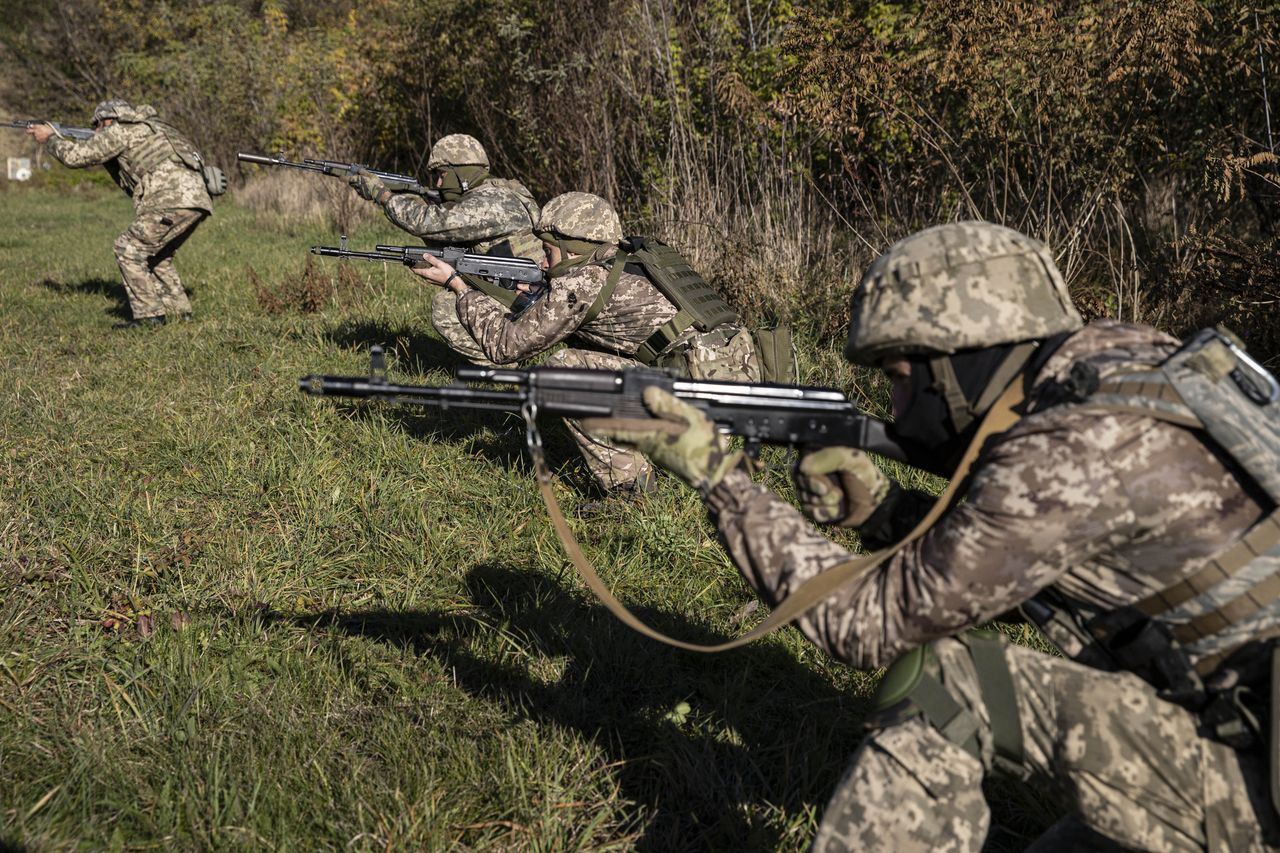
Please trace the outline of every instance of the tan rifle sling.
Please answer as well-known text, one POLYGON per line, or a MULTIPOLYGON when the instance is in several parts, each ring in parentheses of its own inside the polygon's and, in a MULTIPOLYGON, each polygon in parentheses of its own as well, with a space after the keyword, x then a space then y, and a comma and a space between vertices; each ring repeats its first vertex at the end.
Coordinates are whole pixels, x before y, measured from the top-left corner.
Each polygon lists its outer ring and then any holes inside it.
POLYGON ((533 428, 533 411, 525 414, 530 430, 529 446, 533 456, 540 492, 557 535, 582 579, 612 614, 629 627, 650 638, 684 650, 708 653, 726 651, 755 641, 789 624, 847 584, 873 570, 899 551, 925 534, 958 499, 968 479, 971 467, 989 438, 1008 429, 1022 416, 1015 409, 1024 400, 1022 376, 1020 372, 986 414, 946 488, 925 518, 901 541, 890 547, 843 562, 808 580, 780 603, 760 625, 738 638, 717 645, 701 645, 678 640, 649 627, 614 597, 580 547, 561 511, 552 487, 552 478, 533 428))

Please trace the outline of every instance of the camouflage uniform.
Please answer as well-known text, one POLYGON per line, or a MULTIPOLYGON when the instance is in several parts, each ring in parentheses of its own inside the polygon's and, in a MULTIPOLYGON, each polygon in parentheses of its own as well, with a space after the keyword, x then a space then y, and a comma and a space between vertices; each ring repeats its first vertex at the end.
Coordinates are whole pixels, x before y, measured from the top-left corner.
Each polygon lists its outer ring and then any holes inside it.
MULTIPOLYGON (((470 290, 455 301, 462 334, 449 341, 457 350, 478 352, 490 363, 506 364, 534 357, 571 337, 589 348, 564 348, 550 355, 547 365, 616 370, 644 366, 634 357, 641 344, 677 313, 677 308, 642 275, 622 271, 611 295, 592 319, 588 315, 609 278, 609 262, 616 257, 622 233, 616 215, 609 207, 610 227, 588 236, 600 243, 587 262, 549 279, 549 292, 518 318, 512 320, 504 307, 482 293, 470 290)), ((703 334, 689 328, 669 349, 672 365, 694 377, 758 382, 759 370, 749 331, 725 326, 703 334)), ((587 435, 572 421, 568 425, 593 475, 608 489, 623 488, 652 477, 645 457, 587 435)), ((583 193, 569 193, 548 203, 546 210, 553 216, 569 216, 565 203, 607 207, 605 200, 583 193)), ((575 215, 586 218, 601 215, 592 210, 575 215)), ((551 227, 545 211, 542 226, 551 227)))
POLYGON ((55 158, 72 169, 104 164, 117 184, 134 199, 135 219, 130 228, 118 237, 113 246, 134 320, 192 313, 192 308, 172 258, 198 225, 213 209, 202 175, 183 161, 161 131, 167 128, 151 106, 133 107, 122 101, 108 101, 95 110, 95 121, 115 117, 113 125, 100 129, 89 140, 51 139, 45 147, 55 158))
MULTIPOLYGON (((955 469, 955 445, 967 437, 981 452, 964 482, 968 488, 923 531, 904 536, 925 514, 926 496, 881 487, 852 450, 807 456, 797 469, 798 494, 831 520, 852 521, 864 534, 901 543, 806 611, 796 624, 809 639, 835 657, 865 670, 893 664, 881 686, 881 709, 824 814, 813 849, 979 850, 990 824, 981 782, 990 771, 1037 783, 1062 796, 1068 813, 1034 849, 1280 850, 1280 823, 1269 802, 1258 722, 1220 700, 1259 704, 1272 650, 1263 642, 1280 634, 1280 601, 1275 596, 1274 413, 1258 394, 1201 430, 1152 416, 1161 393, 1151 367, 1177 358, 1178 341, 1145 327, 1103 321, 1083 328, 1048 250, 1014 231, 985 223, 955 223, 926 230, 895 245, 871 266, 854 296, 847 357, 863 363, 882 363, 894 382, 895 433, 917 462, 955 469), (968 630, 1021 605, 1073 661, 1047 655, 968 630), (971 429, 1007 388, 1027 391, 1022 418, 979 439, 971 429), (1189 706, 1212 699, 1203 716, 1162 697, 1180 693, 1189 706), (1135 630, 1109 637, 1105 616, 1135 630), (1180 647, 1160 639, 1159 622, 1174 637, 1191 637, 1180 647), (1116 641, 1108 658, 1090 638, 1116 641), (885 522, 905 515, 901 532, 885 522)), ((852 556, 819 534, 799 512, 750 479, 699 411, 651 388, 644 401, 663 429, 633 419, 592 426, 642 448, 703 493, 733 560, 761 596, 776 606, 852 556)), ((1225 348, 1196 350, 1196 375, 1224 380, 1243 362, 1221 359, 1225 348)))
MULTIPOLYGON (((452 190, 446 189, 444 203, 433 203, 413 193, 392 194, 382 206, 392 224, 422 239, 431 248, 460 247, 472 252, 506 254, 541 262, 542 255, 541 243, 532 232, 539 215, 539 207, 529 190, 518 181, 490 177, 487 172, 489 160, 481 144, 468 134, 451 134, 440 139, 433 147, 428 160, 428 169, 447 172, 449 182, 458 184, 452 190)), ((473 362, 484 364, 486 359, 460 326, 454 292, 444 289, 434 296, 431 306, 432 324, 448 343, 473 362)))
MULTIPOLYGON (((834 656, 860 668, 882 667, 913 647, 931 642, 943 684, 978 720, 981 763, 919 719, 882 730, 866 739, 827 810, 814 849, 977 850, 986 834, 988 813, 980 789, 983 773, 993 767, 989 715, 976 686, 964 639, 944 639, 1007 612, 1050 585, 1073 598, 1107 609, 1136 601, 1187 576, 1264 514, 1265 507, 1243 489, 1235 474, 1190 430, 1137 415, 1101 414, 1059 406, 1029 416, 991 441, 962 504, 949 511, 924 537, 808 612, 797 624, 807 637, 834 656)), ((1265 849, 1248 795, 1265 797, 1264 768, 1220 743, 1196 735, 1197 721, 1189 711, 1157 699, 1153 688, 1130 674, 1105 673, 1018 647, 1007 652, 1028 752, 1025 770, 1068 795, 1083 823, 1133 848, 1154 850, 1265 849)), ((849 554, 817 533, 799 512, 735 470, 707 496, 724 541, 749 582, 769 601, 780 601, 806 579, 849 558, 849 554)), ((1177 342, 1148 328, 1100 321, 1073 336, 1047 361, 1034 383, 1063 379, 1076 361, 1089 361, 1106 374, 1159 362, 1177 342)))

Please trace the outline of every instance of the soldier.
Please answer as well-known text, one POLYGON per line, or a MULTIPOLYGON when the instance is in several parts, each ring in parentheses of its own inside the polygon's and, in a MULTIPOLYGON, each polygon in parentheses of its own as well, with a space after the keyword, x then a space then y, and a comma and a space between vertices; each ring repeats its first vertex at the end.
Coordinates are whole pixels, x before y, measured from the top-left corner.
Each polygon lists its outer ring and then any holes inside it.
MULTIPOLYGON (((533 357, 570 338, 587 347, 557 350, 547 361, 547 365, 615 370, 642 365, 672 367, 693 377, 757 381, 759 370, 750 333, 729 322, 704 332, 680 319, 681 310, 646 277, 619 260, 622 231, 619 217, 606 200, 588 193, 570 192, 552 199, 543 209, 537 227, 545 254, 542 262, 549 278, 549 293, 515 319, 497 303, 468 288, 449 265, 430 257, 431 266, 413 271, 456 294, 456 312, 460 322, 449 342, 461 352, 476 351, 490 363, 505 364, 533 357)), ((653 473, 643 457, 596 439, 570 422, 570 429, 592 473, 610 496, 630 501, 654 488, 653 473)), ((601 507, 594 503, 582 508, 588 512, 601 507)), ((717 298, 708 290, 702 296, 717 298)))
MULTIPOLYGON (((990 826, 981 784, 988 773, 1033 781, 1062 796, 1064 815, 1033 849, 1262 850, 1280 846, 1280 826, 1267 795, 1266 705, 1275 701, 1268 670, 1280 666, 1280 515, 1280 435, 1273 401, 1280 389, 1230 341, 1209 331, 1185 346, 1151 328, 1105 320, 1083 326, 1048 250, 1017 232, 987 223, 956 223, 928 229, 895 244, 870 267, 853 296, 847 358, 885 371, 892 383, 896 433, 918 466, 955 475, 953 496, 915 528, 929 499, 894 485, 857 449, 834 447, 803 455, 794 474, 803 504, 822 522, 856 527, 869 543, 901 542, 864 560, 835 594, 819 593, 797 624, 812 643, 863 670, 888 666, 868 732, 825 811, 813 850, 978 851, 990 826), (1019 606, 1070 659, 1050 656, 971 629, 1019 606)), ((669 429, 634 421, 585 424, 639 449, 701 491, 727 548, 746 579, 775 606, 808 580, 850 560, 850 555, 814 531, 798 512, 755 482, 699 411, 654 388, 645 402, 669 429)))
MULTIPOLYGON (((363 169, 348 181, 363 198, 381 205, 390 222, 421 239, 431 248, 460 247, 474 253, 542 260, 541 243, 532 233, 540 210, 530 191, 518 181, 490 177, 488 155, 478 140, 467 134, 450 134, 437 141, 429 155, 428 164, 444 202, 435 204, 414 193, 392 193, 378 177, 363 169)), ((461 332, 454 292, 444 289, 432 299, 432 324, 447 342, 473 362, 487 364, 482 352, 469 344, 465 332, 461 332)), ((468 277, 467 283, 492 297, 504 296, 495 285, 468 277)))
POLYGON ((112 325, 116 330, 163 325, 167 318, 190 320, 192 307, 172 259, 197 226, 212 212, 211 200, 201 170, 203 165, 199 154, 187 137, 159 118, 155 108, 145 105, 135 107, 122 100, 109 100, 97 105, 92 116, 93 138, 79 141, 58 137, 51 125, 36 125, 26 131, 64 165, 74 169, 103 164, 117 184, 134 199, 135 218, 130 228, 118 237, 113 246, 132 314, 131 320, 112 325))

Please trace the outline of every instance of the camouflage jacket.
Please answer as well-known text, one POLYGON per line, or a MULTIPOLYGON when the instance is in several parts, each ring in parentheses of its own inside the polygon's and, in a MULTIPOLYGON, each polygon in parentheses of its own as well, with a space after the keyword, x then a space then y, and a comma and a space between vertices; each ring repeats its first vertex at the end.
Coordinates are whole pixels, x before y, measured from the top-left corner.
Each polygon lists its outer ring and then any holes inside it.
MULTIPOLYGON (((964 501, 950 510, 920 539, 810 611, 797 623, 808 638, 836 657, 862 668, 882 667, 911 648, 989 621, 1050 586, 1070 599, 1102 610, 1133 603, 1188 576, 1260 518, 1266 504, 1245 491, 1236 475, 1195 432, 1141 415, 1086 412, 1067 405, 1035 411, 994 439, 979 459, 964 501)), ((727 548, 747 580, 766 598, 775 603, 804 581, 851 556, 816 532, 800 513, 737 470, 716 486, 707 499, 727 548)), ((1046 362, 1033 383, 1065 379, 1072 364, 1080 359, 1097 367, 1104 382, 1108 375, 1158 363, 1178 346, 1175 340, 1150 328, 1107 321, 1091 324, 1067 340, 1046 362)))
POLYGON ((430 247, 455 246, 484 254, 503 241, 511 241, 512 254, 538 261, 542 259, 541 243, 532 233, 539 211, 538 205, 527 189, 518 181, 489 178, 478 186, 465 192, 458 201, 440 204, 429 202, 415 194, 404 193, 392 195, 383 206, 388 219, 398 227, 420 238, 430 247))
POLYGON ((139 173, 131 159, 131 152, 136 153, 155 133, 147 124, 117 121, 110 126, 98 130, 91 139, 79 141, 57 137, 50 139, 46 146, 50 154, 70 169, 99 165, 105 166, 119 187, 132 197, 136 213, 170 209, 193 209, 212 212, 212 203, 200 174, 177 160, 162 163, 144 174, 139 173))
MULTIPOLYGON (((494 300, 477 291, 468 291, 457 299, 457 313, 463 325, 496 364, 504 364, 532 357, 573 335, 593 348, 630 357, 654 331, 677 313, 677 308, 643 276, 625 272, 620 275, 612 296, 592 320, 586 323, 586 315, 607 281, 608 270, 597 262, 577 267, 549 282, 549 292, 516 320, 509 319, 506 309, 494 300)), ((615 247, 601 254, 599 259, 605 261, 617 254, 615 247)))

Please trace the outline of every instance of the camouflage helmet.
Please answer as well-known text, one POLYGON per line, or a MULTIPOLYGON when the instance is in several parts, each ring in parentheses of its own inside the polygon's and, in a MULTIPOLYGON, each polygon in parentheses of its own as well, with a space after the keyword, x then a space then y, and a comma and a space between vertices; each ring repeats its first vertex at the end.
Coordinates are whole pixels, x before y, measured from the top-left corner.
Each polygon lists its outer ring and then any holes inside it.
POLYGON ((131 113, 134 109, 129 102, 119 99, 111 99, 99 103, 93 111, 92 122, 95 127, 103 120, 108 119, 119 119, 122 113, 131 113))
POLYGON ((596 195, 583 192, 569 192, 553 198, 543 206, 536 230, 540 235, 549 234, 596 243, 617 243, 622 239, 623 233, 619 217, 608 201, 596 195))
POLYGON ((481 143, 475 137, 465 134, 450 134, 437 141, 431 150, 427 165, 428 169, 463 166, 476 166, 489 167, 489 160, 481 143))
POLYGON ((1071 301, 1063 278, 1046 246, 1009 228, 979 221, 943 224, 916 233, 889 247, 867 270, 852 297, 850 330, 844 356, 853 362, 875 367, 884 357, 916 353, 949 354, 963 350, 1038 339, 1081 328, 1082 320, 1071 301))

